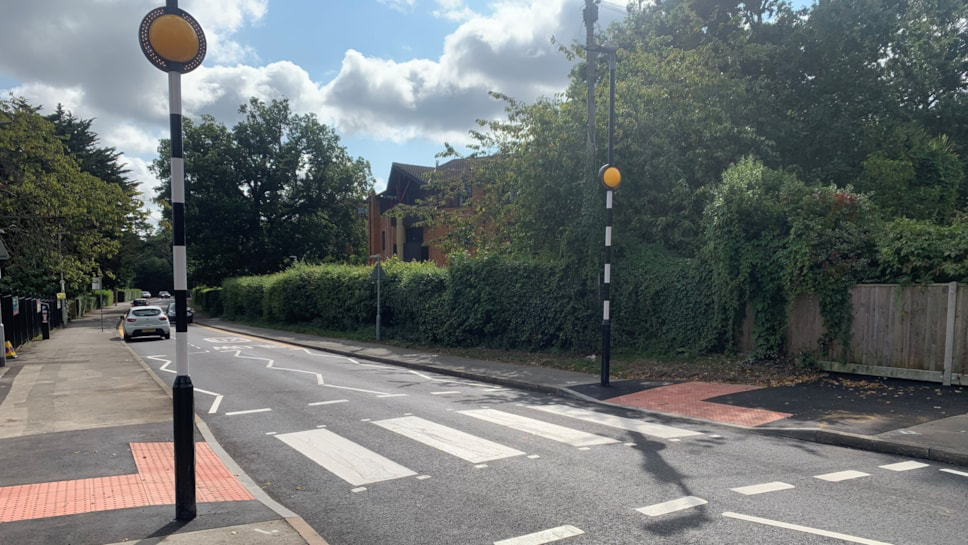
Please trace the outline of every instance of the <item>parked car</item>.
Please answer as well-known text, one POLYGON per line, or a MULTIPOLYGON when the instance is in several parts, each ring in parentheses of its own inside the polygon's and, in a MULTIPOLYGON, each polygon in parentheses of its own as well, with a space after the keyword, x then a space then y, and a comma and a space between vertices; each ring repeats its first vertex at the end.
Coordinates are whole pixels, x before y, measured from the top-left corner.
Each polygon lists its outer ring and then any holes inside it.
MULTIPOLYGON (((167 317, 171 323, 176 323, 176 308, 175 303, 170 303, 167 308, 167 317)), ((187 323, 193 323, 193 311, 191 307, 186 307, 187 315, 187 323)))
POLYGON ((167 291, 160 291, 158 295, 159 297, 164 298, 171 298, 171 294, 167 291))
POLYGON ((133 299, 130 306, 132 307, 145 306, 149 305, 149 303, 147 299, 142 298, 133 299))
POLYGON ((149 291, 142 291, 141 293, 141 297, 144 298, 151 298, 152 296, 151 292, 149 291))
POLYGON ((166 339, 170 339, 170 323, 168 318, 160 307, 149 305, 132 307, 125 316, 123 321, 124 341, 130 341, 133 337, 150 336, 158 336, 166 339))

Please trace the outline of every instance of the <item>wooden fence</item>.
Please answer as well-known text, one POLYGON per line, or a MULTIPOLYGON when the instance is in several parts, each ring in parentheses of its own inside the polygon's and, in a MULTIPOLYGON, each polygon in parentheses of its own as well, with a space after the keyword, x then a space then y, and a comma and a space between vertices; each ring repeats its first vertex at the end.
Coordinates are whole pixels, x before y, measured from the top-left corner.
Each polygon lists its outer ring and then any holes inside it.
MULTIPOLYGON (((803 296, 796 298, 788 318, 787 355, 813 354, 824 369, 842 372, 968 385, 968 286, 951 283, 902 287, 898 285, 857 285, 852 290, 853 314, 850 341, 846 349, 838 341, 822 353, 817 343, 825 331, 816 296, 803 296)), ((752 317, 748 311, 740 342, 741 350, 752 350, 751 326, 752 317)))

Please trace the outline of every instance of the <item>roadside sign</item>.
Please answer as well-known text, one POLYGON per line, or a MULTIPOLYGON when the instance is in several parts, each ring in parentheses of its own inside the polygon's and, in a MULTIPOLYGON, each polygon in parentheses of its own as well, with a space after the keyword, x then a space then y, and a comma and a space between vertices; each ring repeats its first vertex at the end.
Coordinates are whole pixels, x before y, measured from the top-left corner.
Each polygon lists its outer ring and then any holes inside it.
POLYGON ((66 293, 62 292, 58 292, 57 295, 57 299, 60 300, 65 300, 66 298, 66 293))
POLYGON ((17 296, 13 296, 12 299, 12 315, 15 316, 19 315, 19 299, 17 296))
POLYGON ((92 285, 91 289, 94 290, 100 290, 101 288, 101 278, 99 277, 92 277, 92 285))
POLYGON ((379 263, 373 268, 375 269, 371 272, 370 279, 372 281, 385 281, 387 277, 380 264, 379 263))

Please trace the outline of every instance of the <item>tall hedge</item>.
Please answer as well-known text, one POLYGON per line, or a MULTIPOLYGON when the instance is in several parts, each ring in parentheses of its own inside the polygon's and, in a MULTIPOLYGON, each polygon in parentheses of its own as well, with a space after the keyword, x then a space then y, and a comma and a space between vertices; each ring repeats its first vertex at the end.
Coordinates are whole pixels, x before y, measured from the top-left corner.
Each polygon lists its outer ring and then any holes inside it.
MULTIPOLYGON (((595 279, 584 278, 573 268, 561 263, 517 260, 494 256, 482 258, 458 257, 445 270, 428 263, 405 263, 392 259, 383 264, 385 275, 380 284, 382 337, 419 343, 455 346, 476 346, 535 351, 555 349, 596 353, 601 343, 602 302, 595 279)), ((709 272, 694 260, 662 257, 647 253, 617 260, 613 282, 612 348, 651 352, 704 351, 717 336, 710 315, 709 272)), ((227 318, 293 324, 307 324, 324 330, 353 331, 374 327, 376 315, 376 287, 372 267, 341 265, 299 266, 269 276, 232 278, 224 282, 218 299, 227 318)))

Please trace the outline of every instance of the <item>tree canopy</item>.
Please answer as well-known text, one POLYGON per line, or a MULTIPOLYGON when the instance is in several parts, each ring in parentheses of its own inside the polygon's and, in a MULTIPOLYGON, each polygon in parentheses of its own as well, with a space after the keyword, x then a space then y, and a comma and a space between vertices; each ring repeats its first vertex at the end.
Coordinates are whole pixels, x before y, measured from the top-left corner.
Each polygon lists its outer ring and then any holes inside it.
MULTIPOLYGON (((186 232, 189 277, 194 284, 218 285, 223 279, 234 276, 275 272, 292 262, 292 256, 301 261, 344 261, 362 258, 366 249, 364 219, 360 214, 368 190, 373 186, 368 161, 350 158, 334 130, 320 123, 314 115, 294 115, 287 100, 273 100, 267 103, 253 98, 239 108, 244 118, 230 129, 207 115, 198 122, 184 120, 186 232)), ((159 147, 159 158, 152 163, 152 171, 165 182, 157 189, 155 202, 162 206, 167 228, 170 224, 170 141, 164 139, 159 147)))
POLYGON ((73 133, 86 143, 67 149, 56 124, 38 114, 38 109, 22 99, 0 100, 0 226, 5 232, 1 234, 12 258, 3 264, 2 291, 53 295, 60 290, 59 280, 62 274, 68 291, 72 293, 85 292, 92 276, 102 276, 106 287, 117 285, 120 271, 115 266, 124 233, 131 230, 137 218, 137 203, 130 192, 116 179, 107 181, 84 169, 83 164, 95 171, 123 174, 116 153, 111 151, 83 163, 77 160, 73 152, 99 154, 88 122, 82 122, 59 110, 77 124, 73 133))

